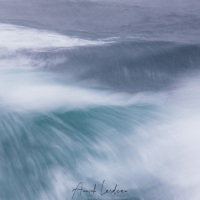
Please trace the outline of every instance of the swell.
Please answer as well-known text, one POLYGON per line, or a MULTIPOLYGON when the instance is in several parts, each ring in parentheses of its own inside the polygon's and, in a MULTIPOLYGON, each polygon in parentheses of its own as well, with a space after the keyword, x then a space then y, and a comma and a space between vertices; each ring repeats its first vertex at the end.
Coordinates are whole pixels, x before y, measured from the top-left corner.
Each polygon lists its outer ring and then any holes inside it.
POLYGON ((158 91, 170 88, 171 84, 178 78, 189 73, 194 70, 198 70, 200 63, 199 55, 200 53, 200 46, 193 44, 187 44, 170 42, 154 41, 131 40, 125 41, 118 39, 116 39, 115 43, 107 44, 99 46, 87 47, 64 50, 60 50, 57 52, 46 52, 39 54, 35 54, 34 58, 47 62, 43 67, 48 70, 72 76, 77 81, 92 81, 109 88, 121 91, 131 92, 146 91, 158 91), (53 60, 61 60, 59 64, 54 65, 53 60))
MULTIPOLYGON (((4 42, 5 47, 1 48, 1 67, 6 66, 12 67, 17 63, 18 67, 33 68, 46 71, 56 72, 64 77, 68 80, 91 86, 91 84, 97 87, 104 87, 112 90, 123 91, 132 93, 144 91, 162 91, 170 88, 174 82, 182 76, 189 74, 194 71, 198 70, 200 63, 199 55, 200 51, 200 47, 198 44, 160 41, 150 41, 144 38, 109 38, 102 40, 90 40, 70 37, 49 32, 43 31, 39 39, 44 43, 35 41, 28 43, 31 48, 26 48, 26 42, 21 45, 20 41, 22 38, 17 42, 18 46, 14 51, 9 45, 4 42), (50 43, 53 39, 54 44, 50 43)), ((25 29, 23 33, 28 36, 30 32, 35 37, 39 31, 32 29, 25 29)), ((20 32, 22 28, 18 27, 20 32)))

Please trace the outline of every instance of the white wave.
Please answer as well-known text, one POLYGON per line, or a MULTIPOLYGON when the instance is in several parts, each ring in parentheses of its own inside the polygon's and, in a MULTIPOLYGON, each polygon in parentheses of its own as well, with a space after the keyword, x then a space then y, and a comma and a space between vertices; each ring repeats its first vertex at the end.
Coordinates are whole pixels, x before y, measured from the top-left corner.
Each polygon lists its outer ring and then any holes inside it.
POLYGON ((143 94, 139 94, 132 97, 131 95, 119 93, 109 92, 103 91, 84 88, 79 86, 75 86, 67 84, 59 83, 61 77, 55 75, 55 74, 36 71, 37 70, 32 70, 16 69, 18 70, 10 69, 1 69, 0 78, 0 100, 1 104, 8 108, 20 110, 37 110, 37 111, 58 109, 61 108, 72 109, 76 109, 88 107, 101 106, 113 106, 122 105, 120 106, 130 105, 134 102, 144 103, 152 98, 150 94, 148 100, 143 94))
POLYGON ((45 30, 42 30, 20 26, 8 24, 4 24, 0 23, 0 48, 11 50, 29 49, 34 50, 38 50, 46 48, 65 48, 82 46, 97 45, 101 45, 106 43, 107 42, 99 41, 95 41, 77 38, 78 37, 71 37, 63 35, 53 32, 45 30))

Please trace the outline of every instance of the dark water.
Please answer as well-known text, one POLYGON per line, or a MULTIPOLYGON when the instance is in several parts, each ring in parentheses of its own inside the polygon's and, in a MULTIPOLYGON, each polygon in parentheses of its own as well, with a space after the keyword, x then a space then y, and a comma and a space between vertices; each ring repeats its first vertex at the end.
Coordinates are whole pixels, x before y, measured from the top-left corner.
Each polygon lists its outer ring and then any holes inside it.
POLYGON ((0 200, 57 200, 84 199, 171 200, 200 200, 200 159, 199 155, 200 147, 199 137, 200 127, 199 123, 200 103, 200 76, 199 72, 200 56, 200 5, 198 1, 127 1, 57 1, 51 0, 32 1, 14 0, 4 1, 0 0, 0 200), (84 190, 93 190, 96 183, 96 193, 73 191, 81 181, 84 190), (113 190, 117 183, 117 189, 128 191, 115 194, 102 194, 107 190, 113 190))

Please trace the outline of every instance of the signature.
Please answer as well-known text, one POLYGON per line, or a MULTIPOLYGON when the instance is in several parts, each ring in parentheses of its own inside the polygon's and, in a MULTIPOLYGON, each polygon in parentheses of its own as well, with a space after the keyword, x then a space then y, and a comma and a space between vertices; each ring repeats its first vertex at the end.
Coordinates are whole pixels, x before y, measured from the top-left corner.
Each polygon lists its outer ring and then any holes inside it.
POLYGON ((77 192, 80 195, 82 195, 82 193, 86 193, 93 194, 93 195, 98 192, 99 194, 100 192, 100 195, 110 194, 115 195, 121 193, 126 193, 129 191, 122 189, 118 189, 118 185, 117 184, 111 189, 109 189, 105 188, 105 181, 104 179, 99 190, 97 190, 97 186, 98 185, 94 184, 94 187, 90 189, 83 188, 83 183, 81 182, 78 183, 77 187, 72 190, 73 193, 72 198, 72 200, 77 192))

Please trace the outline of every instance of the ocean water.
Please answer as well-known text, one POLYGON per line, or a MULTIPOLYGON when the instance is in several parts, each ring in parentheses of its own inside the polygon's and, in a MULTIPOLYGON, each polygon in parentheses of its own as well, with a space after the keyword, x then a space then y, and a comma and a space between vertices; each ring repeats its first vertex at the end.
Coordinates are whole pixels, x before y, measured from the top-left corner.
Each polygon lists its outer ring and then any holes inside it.
POLYGON ((200 5, 197 0, 143 1, 126 0, 122 2, 117 0, 109 1, 90 1, 38 0, 34 1, 12 0, 0 0, 0 200, 61 200, 80 199, 89 200, 98 199, 123 200, 200 200, 200 194, 200 100, 200 14, 200 5))

